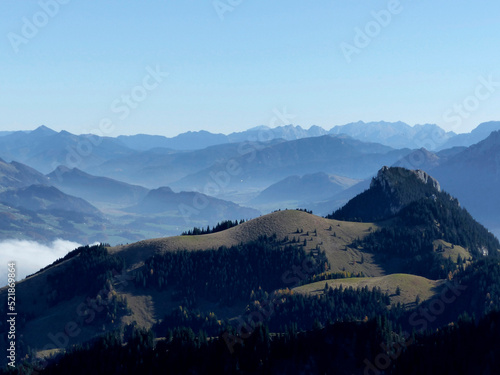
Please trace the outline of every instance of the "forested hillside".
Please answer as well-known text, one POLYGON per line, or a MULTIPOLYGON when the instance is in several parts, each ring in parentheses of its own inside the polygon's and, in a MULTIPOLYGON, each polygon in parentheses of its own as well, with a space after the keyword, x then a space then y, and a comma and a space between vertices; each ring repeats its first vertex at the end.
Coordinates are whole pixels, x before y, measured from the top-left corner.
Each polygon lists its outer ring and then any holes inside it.
MULTIPOLYGON (((385 373, 398 374, 429 350, 429 343, 439 336, 440 343, 455 342, 454 350, 440 344, 437 348, 445 357, 470 350, 470 345, 462 337, 475 338, 489 324, 496 324, 500 307, 500 243, 427 174, 384 167, 368 189, 332 215, 333 219, 321 218, 305 210, 280 211, 249 221, 226 220, 207 228, 196 227, 176 237, 158 239, 112 248, 107 245, 81 247, 18 284, 20 308, 26 312, 18 326, 22 335, 17 342, 18 353, 27 360, 17 370, 51 374, 84 372, 125 374, 138 373, 162 373, 166 366, 174 373, 206 373, 206 369, 237 374, 270 373, 285 369, 287 373, 328 372, 341 368, 344 374, 385 373), (66 335, 67 321, 74 322, 78 334, 66 335), (370 223, 336 220, 340 218, 381 220, 370 223), (46 345, 45 336, 54 339, 46 345), (382 363, 381 356, 391 359, 382 363)), ((476 360, 482 360, 485 371, 495 365, 496 347, 482 346, 483 350, 472 353, 476 360)), ((418 367, 426 369, 436 365, 434 359, 426 358, 418 367)), ((7 325, 0 327, 5 335, 7 325)))

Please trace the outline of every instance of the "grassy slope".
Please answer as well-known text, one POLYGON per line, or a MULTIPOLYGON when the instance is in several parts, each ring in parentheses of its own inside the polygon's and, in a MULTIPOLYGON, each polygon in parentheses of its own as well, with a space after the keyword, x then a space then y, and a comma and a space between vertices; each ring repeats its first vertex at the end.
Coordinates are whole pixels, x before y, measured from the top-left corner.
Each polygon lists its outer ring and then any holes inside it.
MULTIPOLYGON (((264 234, 269 236, 276 233, 279 238, 290 237, 308 241, 307 249, 315 249, 317 244, 326 252, 334 272, 344 270, 351 272, 362 272, 366 275, 373 277, 351 281, 346 279, 327 281, 330 285, 362 282, 373 283, 394 295, 397 284, 402 288, 401 301, 412 302, 418 293, 422 300, 429 297, 435 282, 409 275, 391 275, 382 277, 385 273, 383 266, 375 263, 371 255, 349 246, 354 239, 363 237, 378 228, 375 224, 347 222, 330 220, 303 212, 292 210, 275 212, 252 220, 222 232, 199 236, 181 236, 148 240, 129 245, 110 248, 110 253, 119 255, 125 258, 129 272, 142 265, 143 261, 155 253, 179 249, 200 250, 222 246, 229 246, 253 240, 264 234), (297 229, 301 229, 303 233, 296 233, 297 229), (360 262, 363 257, 365 262, 360 262)), ((64 332, 65 326, 68 322, 76 322, 82 331, 77 337, 71 339, 70 344, 84 341, 96 334, 103 333, 103 327, 85 323, 83 318, 78 316, 78 306, 86 301, 86 296, 75 296, 72 300, 63 302, 50 309, 46 301, 51 291, 47 286, 46 275, 65 266, 65 262, 18 283, 17 288, 18 299, 23 302, 17 309, 31 315, 35 318, 28 323, 24 332, 26 341, 33 347, 41 348, 52 341, 47 337, 49 333, 64 332)), ((139 326, 148 327, 178 306, 179 302, 171 300, 170 291, 162 292, 149 289, 136 288, 130 280, 119 294, 126 296, 133 314, 123 318, 123 323, 137 322, 139 326)), ((245 306, 222 307, 203 301, 199 307, 204 310, 213 311, 221 318, 237 316, 245 306)), ((324 289, 324 280, 317 287, 313 284, 302 287, 304 291, 308 290, 324 289)), ((0 298, 5 298, 6 289, 1 289, 0 298)), ((395 303, 399 298, 393 297, 395 303)))
POLYGON ((452 244, 443 240, 437 240, 433 242, 435 252, 439 245, 441 245, 444 251, 441 253, 443 257, 451 259, 454 263, 457 263, 458 255, 460 255, 464 261, 470 259, 471 255, 468 250, 461 246, 455 245, 452 246, 452 244))
MULTIPOLYGON (((222 232, 197 236, 178 236, 141 241, 133 244, 110 248, 109 251, 125 258, 129 270, 133 270, 143 265, 143 261, 154 254, 178 249, 201 250, 236 245, 242 242, 247 242, 257 239, 261 234, 270 236, 275 233, 280 240, 288 236, 290 241, 294 236, 302 242, 307 239, 307 250, 315 249, 317 244, 326 252, 334 272, 344 270, 354 272, 363 272, 368 276, 379 276, 385 274, 382 267, 374 263, 371 254, 362 254, 359 250, 348 247, 355 238, 361 238, 370 233, 370 226, 374 231, 378 228, 375 224, 365 223, 344 222, 327 219, 296 210, 285 210, 276 212, 254 219, 222 232), (297 229, 301 229, 303 233, 297 233, 297 229), (359 262, 364 258, 363 265, 359 262), (313 233, 316 228, 317 236, 313 233)), ((127 324, 135 320, 140 325, 149 326, 179 304, 168 297, 169 293, 159 293, 151 289, 146 290, 129 285, 124 291, 133 315, 124 319, 127 324)), ((245 306, 235 306, 231 308, 224 308, 208 303, 202 303, 200 308, 215 312, 220 317, 232 317, 242 312, 245 306)))
POLYGON ((306 250, 315 249, 318 244, 326 253, 332 266, 332 271, 340 271, 345 267, 345 271, 358 272, 363 272, 368 276, 376 276, 383 275, 384 271, 380 266, 375 264, 370 254, 364 254, 364 263, 360 264, 363 254, 358 250, 347 247, 356 238, 362 238, 370 233, 370 229, 375 230, 379 227, 371 223, 360 223, 331 220, 296 210, 286 210, 272 213, 249 221, 225 231, 201 236, 179 236, 141 241, 130 245, 118 246, 110 249, 110 253, 119 253, 126 261, 130 269, 140 267, 145 259, 156 253, 180 249, 195 250, 201 250, 235 245, 257 239, 261 234, 270 236, 275 233, 280 240, 287 236, 291 240, 294 236, 301 241, 307 240, 306 250), (303 233, 297 233, 297 229, 301 229, 303 233), (314 230, 317 230, 317 235, 313 234, 314 230))
POLYGON ((421 301, 432 298, 438 292, 444 281, 433 281, 420 276, 405 274, 392 274, 385 276, 378 277, 338 279, 318 282, 301 286, 294 289, 296 292, 310 294, 322 294, 326 283, 328 283, 329 287, 335 288, 341 285, 345 288, 351 287, 356 288, 362 288, 366 286, 370 289, 377 287, 381 288, 382 292, 390 294, 391 304, 401 303, 409 306, 413 305, 418 294, 421 301), (396 290, 399 285, 401 291, 400 295, 396 295, 396 290))
MULTIPOLYGON (((253 240, 264 234, 269 235, 276 233, 279 238, 290 237, 308 241, 307 249, 315 249, 317 244, 326 252, 332 265, 332 272, 344 269, 353 272, 363 272, 367 275, 378 276, 384 273, 383 269, 372 262, 369 255, 365 255, 365 263, 359 264, 362 255, 358 250, 346 248, 353 240, 369 233, 369 228, 377 229, 374 224, 342 222, 329 220, 300 211, 290 210, 272 213, 247 222, 223 232, 199 236, 181 236, 142 241, 134 244, 110 248, 110 252, 124 257, 130 270, 141 266, 144 260, 156 252, 170 251, 178 249, 200 250, 222 246, 229 246, 253 240), (297 229, 301 229, 303 233, 297 234, 297 229), (317 236, 312 232, 317 229, 317 236)), ((67 262, 63 262, 17 284, 17 295, 22 304, 18 306, 18 310, 34 318, 28 323, 24 332, 26 341, 33 347, 41 348, 45 345, 51 343, 47 333, 64 332, 65 325, 69 322, 76 322, 82 330, 78 337, 71 339, 70 344, 86 340, 94 335, 102 332, 102 326, 98 327, 86 323, 78 313, 78 306, 86 301, 86 296, 76 296, 53 307, 49 307, 47 300, 52 291, 48 289, 46 278, 50 273, 60 270, 67 262)), ((148 327, 178 305, 170 296, 170 292, 159 292, 149 289, 136 288, 130 280, 127 285, 120 294, 125 295, 133 314, 124 318, 123 323, 137 322, 140 326, 148 327)), ((245 306, 235 306, 230 309, 203 302, 200 308, 216 312, 217 316, 228 317, 238 315, 245 306)), ((7 291, 3 288, 0 292, 0 299, 7 291)))

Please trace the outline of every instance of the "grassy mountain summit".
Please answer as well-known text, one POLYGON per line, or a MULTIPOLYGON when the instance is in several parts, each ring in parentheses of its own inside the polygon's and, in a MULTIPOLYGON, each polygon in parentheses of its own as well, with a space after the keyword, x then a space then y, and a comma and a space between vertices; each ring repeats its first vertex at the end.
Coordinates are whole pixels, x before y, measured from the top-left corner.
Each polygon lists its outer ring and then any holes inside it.
POLYGON ((122 256, 131 269, 141 265, 145 258, 158 254, 184 249, 195 251, 235 246, 241 243, 247 243, 258 240, 261 235, 270 237, 276 235, 278 240, 292 243, 295 237, 295 242, 303 245, 306 251, 313 251, 318 246, 324 251, 332 266, 332 270, 339 271, 343 268, 352 272, 362 272, 370 276, 377 276, 385 273, 379 266, 370 261, 369 255, 364 264, 360 264, 361 255, 357 250, 347 247, 358 238, 362 238, 370 233, 370 226, 374 230, 379 227, 371 223, 342 222, 335 220, 331 220, 297 210, 284 210, 261 216, 221 232, 194 236, 177 236, 145 240, 127 245, 112 247, 109 252, 122 256))

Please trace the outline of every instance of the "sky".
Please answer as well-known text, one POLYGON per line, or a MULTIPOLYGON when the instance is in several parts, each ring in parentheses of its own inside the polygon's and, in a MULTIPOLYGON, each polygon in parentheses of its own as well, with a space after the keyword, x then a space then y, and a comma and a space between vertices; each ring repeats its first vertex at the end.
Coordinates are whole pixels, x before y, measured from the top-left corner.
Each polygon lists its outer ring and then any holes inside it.
POLYGON ((321 0, 309 1, 287 0, 150 0, 146 1, 116 0, 97 1, 67 0, 0 0, 0 130, 31 130, 43 124, 57 131, 66 130, 76 134, 93 133, 110 136, 141 133, 174 136, 182 132, 204 130, 225 134, 261 125, 272 127, 289 123, 307 128, 315 124, 326 129, 356 121, 403 121, 409 124, 435 123, 449 131, 468 132, 482 122, 500 119, 500 47, 499 1, 429 0, 321 0), (287 114, 277 120, 276 112, 287 114))

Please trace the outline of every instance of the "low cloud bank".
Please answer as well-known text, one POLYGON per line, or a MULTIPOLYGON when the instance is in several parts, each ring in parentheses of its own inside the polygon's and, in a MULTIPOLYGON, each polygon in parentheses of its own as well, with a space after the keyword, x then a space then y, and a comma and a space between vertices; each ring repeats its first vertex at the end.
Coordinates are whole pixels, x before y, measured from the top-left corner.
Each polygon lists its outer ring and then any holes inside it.
POLYGON ((16 280, 20 281, 28 275, 34 273, 58 259, 65 256, 69 252, 82 245, 77 243, 64 240, 58 239, 47 245, 41 244, 33 241, 23 240, 7 240, 0 242, 0 286, 5 286, 7 283, 7 276, 8 272, 7 265, 9 261, 15 261, 17 270, 16 280))

